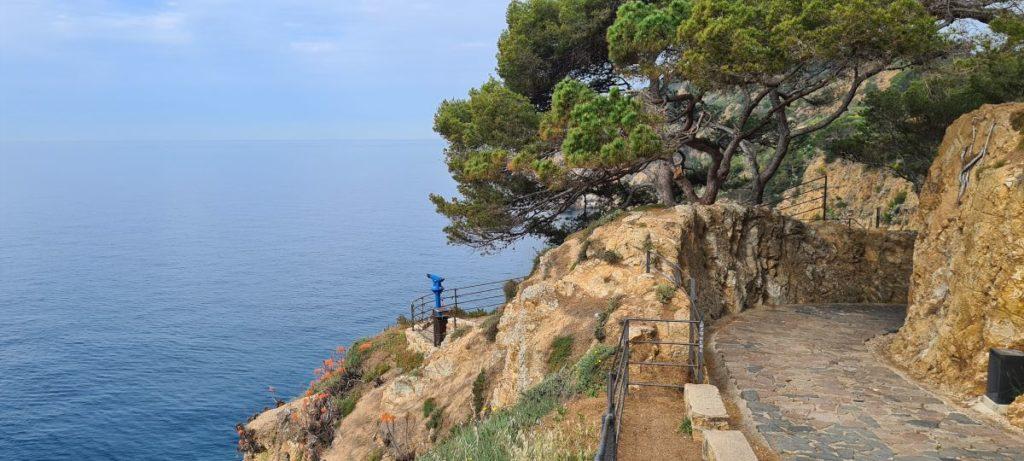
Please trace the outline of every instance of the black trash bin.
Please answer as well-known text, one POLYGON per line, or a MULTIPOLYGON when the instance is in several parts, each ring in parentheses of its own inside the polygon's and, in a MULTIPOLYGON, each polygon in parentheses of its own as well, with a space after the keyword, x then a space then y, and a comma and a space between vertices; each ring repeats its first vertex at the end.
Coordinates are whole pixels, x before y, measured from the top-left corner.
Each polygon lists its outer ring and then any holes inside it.
POLYGON ((991 348, 989 356, 988 379, 986 393, 989 399, 998 404, 1004 405, 1013 402, 1019 395, 1024 394, 1024 351, 1009 349, 991 348))

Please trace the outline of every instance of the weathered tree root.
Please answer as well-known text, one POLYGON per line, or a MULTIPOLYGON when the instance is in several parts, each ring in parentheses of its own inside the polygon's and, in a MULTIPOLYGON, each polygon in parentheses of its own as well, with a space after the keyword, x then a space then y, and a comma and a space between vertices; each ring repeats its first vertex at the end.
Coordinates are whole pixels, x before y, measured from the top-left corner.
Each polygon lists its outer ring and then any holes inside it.
POLYGON ((968 151, 974 156, 962 168, 959 177, 960 188, 958 192, 957 201, 958 207, 961 202, 962 197, 966 191, 970 181, 970 173, 975 166, 987 155, 992 136, 996 123, 994 120, 990 126, 985 144, 975 156, 973 150, 976 139, 976 126, 972 128, 972 143, 962 151, 961 156, 962 161, 966 158, 968 151))

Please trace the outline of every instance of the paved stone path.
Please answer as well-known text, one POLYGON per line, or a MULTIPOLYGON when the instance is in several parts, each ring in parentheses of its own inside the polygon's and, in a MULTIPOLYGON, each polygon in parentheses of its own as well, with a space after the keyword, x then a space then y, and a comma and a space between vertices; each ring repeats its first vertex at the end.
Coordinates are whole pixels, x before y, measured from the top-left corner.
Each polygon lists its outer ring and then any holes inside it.
POLYGON ((819 306, 815 305, 749 310, 720 328, 714 337, 716 350, 753 416, 753 423, 773 448, 786 460, 988 460, 1024 460, 1024 438, 980 422, 939 400, 878 362, 865 344, 866 340, 899 327, 903 322, 905 309, 891 306, 819 306))

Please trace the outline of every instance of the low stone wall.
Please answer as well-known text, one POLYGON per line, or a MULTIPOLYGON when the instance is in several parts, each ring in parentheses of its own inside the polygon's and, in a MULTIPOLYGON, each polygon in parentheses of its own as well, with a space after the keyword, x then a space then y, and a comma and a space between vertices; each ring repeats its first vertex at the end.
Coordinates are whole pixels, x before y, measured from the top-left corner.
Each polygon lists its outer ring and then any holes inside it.
POLYGON ((798 303, 906 303, 911 269, 914 233, 863 229, 833 222, 804 223, 763 208, 747 208, 726 205, 713 207, 681 207, 682 220, 688 224, 679 236, 679 265, 684 268, 684 277, 693 276, 697 282, 698 302, 702 311, 718 316, 762 305, 798 303))

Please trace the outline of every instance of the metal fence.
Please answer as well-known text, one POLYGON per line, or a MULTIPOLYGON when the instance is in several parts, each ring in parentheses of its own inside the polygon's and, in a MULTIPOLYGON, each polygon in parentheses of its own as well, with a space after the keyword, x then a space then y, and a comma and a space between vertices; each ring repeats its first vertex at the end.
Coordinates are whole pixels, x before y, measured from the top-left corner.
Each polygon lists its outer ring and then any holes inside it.
POLYGON ((820 220, 828 220, 827 212, 828 208, 827 204, 828 198, 828 178, 826 174, 822 176, 803 182, 794 187, 795 191, 783 197, 772 205, 778 211, 788 216, 795 217, 803 216, 812 213, 820 212, 820 220), (786 201, 790 201, 784 207, 778 207, 778 205, 786 201), (813 205, 809 209, 801 206, 809 204, 813 205), (788 210, 795 210, 788 213, 784 212, 788 210))
MULTIPOLYGON (((445 289, 441 297, 441 310, 451 316, 462 316, 487 313, 505 304, 514 294, 514 288, 511 293, 506 291, 509 283, 517 284, 522 281, 523 277, 514 278, 453 288, 445 289)), ((430 321, 437 313, 434 293, 430 293, 412 300, 410 304, 410 321, 414 326, 421 323, 430 321)))
POLYGON ((608 377, 606 410, 602 416, 601 430, 598 450, 594 461, 616 461, 622 425, 624 409, 629 392, 629 386, 641 386, 683 389, 682 385, 669 383, 642 381, 631 381, 630 376, 630 366, 647 366, 667 368, 677 368, 686 370, 690 382, 704 383, 704 362, 703 351, 705 326, 703 317, 696 305, 695 283, 691 277, 689 294, 691 309, 689 320, 675 320, 644 318, 628 318, 623 321, 615 364, 608 377), (684 342, 653 340, 642 340, 630 341, 630 327, 638 323, 688 324, 689 328, 688 340, 684 342), (687 363, 670 362, 634 361, 631 355, 631 347, 635 344, 651 344, 680 347, 688 347, 687 363))

